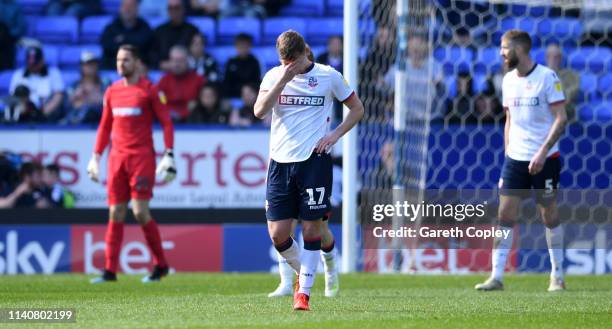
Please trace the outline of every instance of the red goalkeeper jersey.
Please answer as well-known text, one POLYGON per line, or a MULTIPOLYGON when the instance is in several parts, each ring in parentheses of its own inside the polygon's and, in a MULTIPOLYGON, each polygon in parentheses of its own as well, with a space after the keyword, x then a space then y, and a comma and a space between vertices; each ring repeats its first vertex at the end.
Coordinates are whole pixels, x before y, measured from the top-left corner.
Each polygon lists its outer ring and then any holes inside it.
POLYGON ((112 138, 112 151, 122 154, 142 154, 153 151, 152 125, 156 117, 163 127, 164 144, 167 149, 173 148, 173 125, 167 108, 165 95, 161 92, 146 78, 141 78, 135 85, 126 85, 123 79, 115 82, 105 91, 102 117, 99 125, 95 147, 95 152, 101 155, 112 138))

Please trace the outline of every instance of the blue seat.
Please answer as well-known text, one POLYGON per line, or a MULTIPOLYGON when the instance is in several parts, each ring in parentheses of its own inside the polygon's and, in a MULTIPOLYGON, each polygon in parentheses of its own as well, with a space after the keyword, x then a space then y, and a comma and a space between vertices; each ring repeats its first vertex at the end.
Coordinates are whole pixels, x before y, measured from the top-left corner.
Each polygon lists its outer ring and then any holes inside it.
POLYGON ((100 42, 100 38, 106 26, 112 22, 113 18, 112 16, 92 16, 84 18, 81 23, 80 34, 80 43, 86 44, 87 43, 95 43, 100 42))
POLYGON ((323 16, 325 8, 324 0, 292 0, 290 4, 282 8, 280 12, 280 16, 323 16))
MULTIPOLYGON (((58 66, 59 60, 59 51, 57 47, 53 45, 47 45, 43 47, 43 54, 45 61, 48 66, 58 66)), ((17 48, 16 61, 17 67, 24 67, 26 60, 26 48, 17 48)))
POLYGON ((579 115, 581 121, 594 121, 609 122, 612 118, 612 107, 608 106, 605 102, 592 102, 590 103, 586 103, 578 109, 579 115))
POLYGON ((499 71, 502 64, 502 59, 499 53, 499 48, 493 47, 483 48, 477 51, 475 60, 474 65, 474 72, 481 74, 493 74, 499 71))
POLYGON ((262 74, 263 74, 272 68, 276 66, 280 65, 278 54, 275 47, 270 46, 268 47, 263 47, 253 48, 253 53, 258 59, 262 65, 262 74))
POLYGON ((531 17, 506 17, 499 22, 499 29, 493 33, 493 41, 495 45, 500 45, 501 36, 507 31, 513 29, 520 29, 525 31, 530 34, 532 38, 532 42, 533 46, 540 46, 541 42, 540 38, 537 35, 537 20, 531 17))
POLYGON ((327 0, 326 5, 326 11, 328 16, 339 16, 339 17, 343 16, 343 10, 344 0, 327 0))
POLYGON ((236 56, 236 52, 234 47, 232 46, 218 46, 214 47, 208 48, 208 52, 216 59, 222 71, 223 72, 225 65, 230 58, 236 56))
POLYGON ((292 18, 286 17, 284 18, 272 18, 266 19, 263 23, 263 31, 262 40, 263 44, 269 44, 274 45, 279 34, 287 30, 292 29, 298 32, 303 35, 306 35, 306 23, 304 19, 300 18, 292 18))
POLYGON ((156 28, 164 23, 168 21, 167 18, 154 16, 150 16, 148 17, 144 17, 143 19, 149 24, 150 28, 154 30, 156 28))
POLYGON ((434 49, 434 56, 435 60, 439 62, 442 66, 443 70, 445 74, 455 74, 459 72, 466 71, 472 71, 472 67, 473 63, 474 55, 472 50, 468 48, 457 47, 451 46, 453 47, 442 47, 434 49))
POLYGON ((100 71, 100 76, 109 80, 112 82, 114 82, 120 79, 121 78, 116 71, 117 70, 104 70, 100 71))
POLYGON ((46 0, 17 0, 18 4, 20 5, 22 14, 27 15, 43 15, 46 6, 48 1, 46 0))
POLYGON ((94 44, 90 45, 72 46, 65 46, 60 48, 59 61, 59 66, 62 70, 66 69, 69 70, 78 70, 80 63, 80 56, 83 51, 89 51, 95 54, 99 59, 102 54, 102 50, 100 45, 94 44))
POLYGON ((547 43, 555 42, 565 46, 573 46, 577 45, 577 41, 579 40, 582 33, 582 24, 577 18, 545 18, 540 20, 537 26, 537 34, 547 43))
POLYGON ((608 73, 608 74, 603 75, 599 78, 598 85, 598 91, 602 96, 606 96, 610 97, 611 94, 612 96, 612 73, 608 73))
POLYGON ((583 73, 580 77, 580 82, 578 98, 578 102, 587 101, 591 101, 597 98, 597 75, 590 73, 583 73))
POLYGON ((9 93, 10 81, 11 83, 12 76, 14 72, 13 70, 7 70, 3 71, 0 71, 0 97, 7 96, 9 93))
POLYGON ((61 72, 62 78, 64 82, 64 85, 68 87, 72 86, 75 82, 79 81, 80 77, 80 72, 77 70, 62 70, 61 72))
POLYGON ((198 28, 198 29, 206 38, 207 42, 207 46, 211 46, 215 44, 216 40, 216 36, 215 23, 214 19, 207 17, 190 17, 186 20, 189 22, 198 28))
POLYGON ((46 17, 39 17, 34 23, 34 36, 43 43, 58 44, 75 44, 78 40, 78 22, 76 18, 67 16, 48 16, 46 17))
POLYGON ((148 77, 150 81, 154 83, 158 83, 161 78, 163 77, 164 73, 163 71, 155 70, 150 70, 148 73, 148 77))
POLYGON ((568 60, 570 67, 576 70, 585 70, 599 74, 605 72, 610 69, 609 64, 612 60, 612 50, 605 47, 582 47, 568 52, 568 60))
POLYGON ((323 18, 319 19, 310 19, 307 28, 306 40, 313 45, 319 45, 326 44, 329 37, 336 35, 343 36, 343 22, 341 18, 323 18))
POLYGON ((103 9, 107 14, 112 15, 117 15, 121 4, 121 0, 103 0, 102 3, 103 9))
POLYGON ((231 17, 218 20, 218 28, 217 35, 219 44, 233 44, 235 36, 241 33, 252 35, 254 44, 259 44, 261 39, 260 30, 261 32, 261 24, 259 20, 254 18, 247 18, 231 17))
POLYGON ((546 65, 546 48, 542 47, 538 48, 533 48, 530 53, 531 57, 535 60, 535 62, 539 64, 546 65))

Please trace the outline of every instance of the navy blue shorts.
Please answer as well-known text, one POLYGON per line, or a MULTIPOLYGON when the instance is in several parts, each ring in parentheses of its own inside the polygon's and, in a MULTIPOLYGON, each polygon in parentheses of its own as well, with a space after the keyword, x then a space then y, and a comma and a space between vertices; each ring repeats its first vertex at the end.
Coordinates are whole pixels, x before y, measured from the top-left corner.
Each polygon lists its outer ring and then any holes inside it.
POLYGON ((537 203, 545 206, 556 200, 556 196, 559 185, 561 162, 560 158, 557 156, 550 157, 546 159, 543 169, 537 175, 530 175, 528 169, 530 161, 520 161, 514 160, 506 156, 500 179, 499 186, 501 195, 517 196, 524 198, 531 196, 531 190, 535 191, 537 203))
POLYGON ((315 220, 328 217, 331 212, 330 198, 332 190, 332 162, 330 154, 323 154, 313 153, 309 159, 300 162, 284 163, 279 163, 271 159, 268 170, 266 196, 266 216, 269 221, 290 219, 315 220))

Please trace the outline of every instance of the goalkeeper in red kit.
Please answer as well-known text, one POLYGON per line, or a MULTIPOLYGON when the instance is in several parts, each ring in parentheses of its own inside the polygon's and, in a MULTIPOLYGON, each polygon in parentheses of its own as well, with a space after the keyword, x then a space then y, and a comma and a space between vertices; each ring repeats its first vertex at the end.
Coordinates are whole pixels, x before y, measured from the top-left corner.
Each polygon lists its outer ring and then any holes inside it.
POLYGON ((122 79, 112 84, 105 92, 102 116, 98 130, 94 152, 87 168, 89 177, 95 181, 99 181, 99 160, 112 137, 112 144, 108 158, 107 188, 109 209, 109 220, 106 234, 105 263, 104 273, 101 277, 93 279, 92 283, 115 281, 123 235, 124 223, 130 199, 134 216, 141 226, 148 245, 154 257, 154 268, 151 274, 142 279, 144 283, 158 281, 167 274, 169 267, 162 248, 162 242, 157 224, 150 214, 149 205, 156 174, 161 174, 167 183, 176 177, 176 169, 173 157, 173 127, 166 104, 165 96, 153 84, 139 73, 140 57, 136 47, 129 45, 124 45, 119 48, 117 55, 117 70, 122 79), (163 128, 165 152, 161 161, 155 170, 155 153, 153 145, 152 130, 154 118, 158 119, 163 128))

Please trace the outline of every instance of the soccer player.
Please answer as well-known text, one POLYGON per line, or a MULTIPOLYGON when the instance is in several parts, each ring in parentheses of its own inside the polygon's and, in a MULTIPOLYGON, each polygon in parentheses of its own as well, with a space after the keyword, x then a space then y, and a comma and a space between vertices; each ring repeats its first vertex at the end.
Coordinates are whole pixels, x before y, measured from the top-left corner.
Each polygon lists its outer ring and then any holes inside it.
POLYGON ((270 150, 270 161, 267 179, 266 206, 269 234, 276 249, 299 276, 293 306, 294 310, 309 310, 309 298, 320 256, 322 219, 330 209, 330 201, 332 178, 332 162, 329 152, 331 147, 360 120, 364 112, 363 104, 337 71, 330 67, 308 61, 305 42, 300 33, 290 30, 282 33, 277 39, 276 48, 282 65, 273 68, 264 76, 254 111, 255 116, 263 118, 272 111, 270 150), (329 132, 334 97, 342 102, 349 108, 349 113, 341 124, 329 132), (293 219, 301 219, 304 242, 304 249, 301 253, 297 244, 291 236, 293 219))
POLYGON ((157 224, 150 214, 149 205, 156 174, 163 174, 164 181, 169 182, 176 176, 176 169, 173 157, 173 127, 166 104, 165 95, 157 90, 152 83, 139 73, 140 58, 137 48, 131 45, 124 45, 119 48, 117 55, 117 70, 122 79, 112 84, 105 92, 102 116, 98 130, 94 152, 87 168, 89 177, 95 181, 99 180, 99 161, 112 136, 112 146, 109 153, 107 187, 109 210, 109 220, 105 239, 106 243, 105 254, 105 268, 102 276, 92 280, 92 283, 115 281, 128 203, 131 199, 134 216, 141 226, 148 245, 154 257, 155 266, 151 274, 143 278, 143 282, 151 282, 158 281, 167 274, 169 268, 162 247, 162 242, 157 224), (158 119, 163 128, 165 152, 156 170, 152 133, 152 126, 154 118, 158 119))
POLYGON ((534 63, 529 54, 531 47, 531 38, 526 32, 518 30, 509 30, 502 37, 500 54, 510 71, 503 77, 502 90, 503 105, 506 115, 504 138, 506 155, 500 181, 500 204, 498 213, 500 229, 509 234, 507 239, 496 239, 492 253, 492 274, 488 280, 474 287, 478 290, 503 290, 502 278, 507 257, 513 242, 512 234, 515 221, 517 217, 521 200, 531 189, 535 190, 536 202, 546 228, 546 236, 552 268, 548 291, 561 291, 565 289, 562 266, 563 262, 563 230, 559 220, 556 198, 560 174, 560 163, 558 141, 564 130, 567 119, 564 106, 565 98, 560 81, 554 71, 542 65, 534 63))
MULTIPOLYGON (((335 297, 339 291, 339 281, 337 263, 337 250, 335 247, 335 239, 331 231, 328 226, 328 221, 331 211, 322 219, 321 244, 321 258, 324 264, 325 282, 325 297, 335 297)), ((268 294, 268 297, 278 297, 291 295, 293 291, 292 287, 294 272, 290 265, 285 260, 281 254, 277 252, 279 274, 281 279, 279 285, 276 290, 268 294)), ((308 44, 306 44, 307 59, 311 62, 315 62, 314 56, 308 44)), ((297 221, 294 220, 292 224, 292 232, 295 232, 297 221)))

